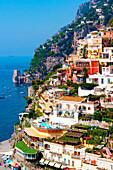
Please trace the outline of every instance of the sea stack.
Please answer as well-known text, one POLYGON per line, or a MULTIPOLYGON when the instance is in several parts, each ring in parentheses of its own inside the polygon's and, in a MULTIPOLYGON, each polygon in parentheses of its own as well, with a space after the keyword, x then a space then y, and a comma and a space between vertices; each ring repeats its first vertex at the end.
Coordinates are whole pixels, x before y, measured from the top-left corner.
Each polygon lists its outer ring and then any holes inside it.
POLYGON ((20 75, 20 70, 14 70, 13 79, 13 83, 18 83, 18 79, 20 75))

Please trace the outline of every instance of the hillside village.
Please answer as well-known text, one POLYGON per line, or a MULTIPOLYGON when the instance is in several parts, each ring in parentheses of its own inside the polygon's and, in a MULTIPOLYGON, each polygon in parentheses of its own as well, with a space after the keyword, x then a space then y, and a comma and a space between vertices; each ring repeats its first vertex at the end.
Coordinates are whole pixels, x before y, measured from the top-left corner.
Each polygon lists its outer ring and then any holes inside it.
POLYGON ((36 49, 34 55, 34 59, 32 59, 30 69, 22 75, 20 75, 19 71, 15 71, 13 79, 14 79, 15 83, 23 81, 28 83, 31 82, 32 86, 28 87, 28 97, 24 96, 26 102, 25 111, 19 114, 20 123, 15 124, 15 131, 10 142, 14 150, 14 158, 17 159, 19 164, 26 167, 26 169, 34 169, 38 168, 47 169, 96 170, 113 170, 113 17, 113 2, 109 0, 100 1, 96 0, 91 0, 90 2, 81 5, 78 10, 74 22, 63 28, 55 35, 43 45, 36 49))
POLYGON ((77 50, 76 54, 69 54, 63 64, 58 64, 53 67, 53 71, 49 73, 43 80, 32 80, 32 86, 28 87, 28 97, 23 96, 26 100, 25 112, 19 114, 20 124, 15 124, 15 134, 17 134, 16 140, 16 144, 14 145, 15 151, 14 157, 19 160, 21 164, 27 166, 29 162, 29 167, 37 167, 49 169, 70 169, 85 170, 100 169, 113 170, 113 94, 113 27, 105 27, 88 33, 86 37, 77 40, 77 50), (25 159, 28 163, 25 164, 25 159))

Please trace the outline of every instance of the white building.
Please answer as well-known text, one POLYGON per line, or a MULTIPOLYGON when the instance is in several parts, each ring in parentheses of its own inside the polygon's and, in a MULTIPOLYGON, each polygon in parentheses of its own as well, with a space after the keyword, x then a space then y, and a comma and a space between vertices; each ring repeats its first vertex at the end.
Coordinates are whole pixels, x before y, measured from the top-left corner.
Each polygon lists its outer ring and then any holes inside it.
POLYGON ((101 13, 102 11, 102 9, 96 9, 96 12, 101 13))
POLYGON ((100 14, 99 19, 104 19, 105 18, 102 14, 101 16, 100 14))
POLYGON ((113 47, 104 47, 102 54, 102 58, 109 59, 109 60, 113 60, 113 47))
POLYGON ((70 125, 78 123, 78 115, 79 113, 84 114, 88 114, 93 115, 95 111, 99 104, 98 102, 92 102, 86 101, 86 98, 76 97, 66 96, 64 96, 58 100, 56 100, 56 107, 53 107, 53 113, 54 114, 50 115, 50 121, 55 123, 59 123, 67 125, 71 126, 70 125))
POLYGON ((94 89, 91 90, 83 89, 80 87, 78 89, 78 96, 88 96, 90 94, 94 94, 94 89))
POLYGON ((28 97, 29 97, 33 98, 35 94, 34 90, 32 86, 28 87, 28 97))
POLYGON ((105 74, 101 74, 89 75, 89 78, 86 79, 86 82, 89 83, 95 83, 102 87, 105 87, 109 85, 107 84, 111 84, 109 83, 113 82, 113 74, 110 74, 109 76, 109 69, 108 71, 108 75, 107 73, 105 74))

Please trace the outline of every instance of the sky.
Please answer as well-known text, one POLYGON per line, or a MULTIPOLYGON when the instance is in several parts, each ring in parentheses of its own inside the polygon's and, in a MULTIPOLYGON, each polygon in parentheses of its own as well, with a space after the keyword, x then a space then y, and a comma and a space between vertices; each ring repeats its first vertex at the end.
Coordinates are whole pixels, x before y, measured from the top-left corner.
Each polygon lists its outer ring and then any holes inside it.
POLYGON ((74 20, 76 13, 77 10, 80 4, 85 2, 89 0, 0 0, 0 56, 33 56, 35 48, 40 47, 38 46, 42 44, 53 35, 62 27, 70 23, 74 20))

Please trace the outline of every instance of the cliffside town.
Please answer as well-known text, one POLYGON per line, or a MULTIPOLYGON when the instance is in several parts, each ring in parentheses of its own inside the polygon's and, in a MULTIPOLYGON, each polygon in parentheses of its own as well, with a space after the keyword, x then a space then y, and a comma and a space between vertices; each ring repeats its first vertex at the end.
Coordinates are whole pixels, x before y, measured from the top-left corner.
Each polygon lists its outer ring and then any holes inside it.
MULTIPOLYGON (((109 0, 105 1, 91 0, 90 2, 80 6, 74 22, 66 27, 64 27, 62 31, 58 33, 43 45, 35 50, 34 58, 31 62, 31 68, 25 73, 31 82, 32 87, 28 87, 28 97, 24 96, 26 102, 25 111, 19 114, 20 123, 15 125, 15 133, 19 137, 15 138, 14 153, 14 158, 21 162, 21 166, 23 166, 30 170, 34 168, 56 169, 87 170, 97 169, 104 170, 113 170, 113 89, 113 14, 113 2, 109 0), (84 8, 88 10, 87 14, 84 8), (80 11, 83 11, 80 16, 80 11), (106 16, 106 10, 108 14, 106 16)), ((19 79, 20 74, 19 71, 15 71, 13 79, 16 83, 19 79)))
POLYGON ((28 169, 33 168, 60 169, 77 169, 81 170, 92 169, 100 169, 112 170, 113 164, 113 123, 113 43, 113 27, 105 27, 91 32, 85 36, 87 37, 77 40, 77 54, 71 54, 66 57, 66 59, 62 65, 57 64, 54 68, 52 74, 48 73, 48 75, 42 80, 37 79, 32 81, 32 86, 28 88, 28 97, 25 97, 27 105, 25 107, 25 112, 19 114, 20 124, 17 124, 15 128, 15 133, 18 133, 18 129, 21 129, 23 133, 19 135, 14 149, 15 151, 14 157, 21 161, 21 164, 28 168, 28 169))

